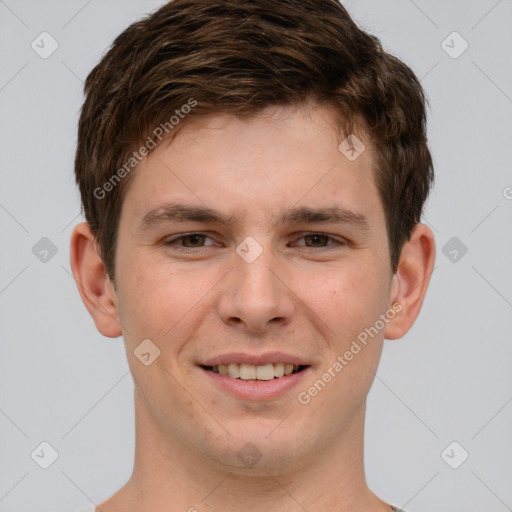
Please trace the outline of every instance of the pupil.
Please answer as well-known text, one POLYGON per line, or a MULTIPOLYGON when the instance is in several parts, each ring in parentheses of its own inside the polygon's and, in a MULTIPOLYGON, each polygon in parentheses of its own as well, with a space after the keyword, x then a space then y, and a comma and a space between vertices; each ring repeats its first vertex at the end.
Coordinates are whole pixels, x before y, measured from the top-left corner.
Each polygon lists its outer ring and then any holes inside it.
POLYGON ((320 238, 320 244, 322 239, 324 241, 325 241, 326 235, 310 235, 310 239, 313 240, 313 245, 316 245, 316 242, 317 244, 320 238))

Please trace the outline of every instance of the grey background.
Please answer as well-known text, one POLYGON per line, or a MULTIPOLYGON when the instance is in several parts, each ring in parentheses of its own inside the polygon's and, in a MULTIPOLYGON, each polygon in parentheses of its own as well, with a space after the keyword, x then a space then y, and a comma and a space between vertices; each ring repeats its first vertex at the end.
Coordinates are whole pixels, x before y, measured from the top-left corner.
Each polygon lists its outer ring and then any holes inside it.
MULTIPOLYGON (((344 3, 361 27, 379 37, 386 49, 403 59, 421 79, 430 100, 429 137, 438 179, 423 220, 433 228, 438 246, 437 262, 423 311, 410 333, 400 340, 386 342, 381 365, 369 397, 365 454, 369 486, 382 498, 411 512, 500 512, 512 509, 512 388, 511 384, 512 274, 510 269, 512 201, 511 152, 512 140, 512 1, 353 0, 344 3), (468 42, 469 48, 455 60, 440 45, 455 30, 468 42), (454 440, 470 454, 457 470, 446 464, 460 461, 460 447, 441 457, 441 453, 454 440), (459 238, 458 246, 442 248, 454 237, 459 238), (469 250, 462 257, 461 243, 469 250)), ((64 511, 104 500, 122 486, 131 474, 134 450, 133 387, 121 338, 113 340, 101 337, 81 302, 69 266, 69 238, 73 226, 81 220, 78 193, 72 177, 78 113, 82 100, 82 82, 112 41, 129 24, 163 3, 159 1, 46 1, 0 0, 0 130, 1 158, 0 221, 2 240, 0 248, 0 511, 64 511), (58 452, 59 458, 45 471, 30 456, 43 440, 49 442, 58 452), (42 31, 48 31, 60 46, 48 59, 42 59, 30 46, 42 31), (43 263, 31 250, 44 236, 51 240, 58 252, 43 263)), ((452 37, 446 41, 452 52, 462 49, 461 41, 452 37)))

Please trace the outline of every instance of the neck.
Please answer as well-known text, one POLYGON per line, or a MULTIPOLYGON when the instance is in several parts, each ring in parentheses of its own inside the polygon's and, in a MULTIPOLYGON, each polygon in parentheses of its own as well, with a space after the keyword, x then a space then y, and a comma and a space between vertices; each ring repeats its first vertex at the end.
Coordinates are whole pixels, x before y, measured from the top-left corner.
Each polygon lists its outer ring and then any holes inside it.
POLYGON ((169 438, 159 427, 135 390, 136 418, 136 445, 134 469, 131 478, 119 492, 97 508, 101 512, 113 512, 120 510, 127 512, 149 511, 153 512, 221 510, 225 512, 238 512, 241 508, 247 512, 294 512, 301 509, 310 512, 330 511, 343 512, 387 512, 391 509, 368 489, 364 474, 363 443, 365 403, 361 408, 336 442, 301 460, 299 464, 266 465, 260 464, 247 468, 228 466, 191 450, 182 443, 169 438))

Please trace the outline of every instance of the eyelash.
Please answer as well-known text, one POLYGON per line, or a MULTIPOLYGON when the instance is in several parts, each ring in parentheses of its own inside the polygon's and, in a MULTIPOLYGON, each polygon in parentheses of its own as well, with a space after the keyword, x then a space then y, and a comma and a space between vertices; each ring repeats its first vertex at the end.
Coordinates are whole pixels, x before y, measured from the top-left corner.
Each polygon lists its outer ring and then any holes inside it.
MULTIPOLYGON (((207 235, 200 232, 192 232, 190 233, 183 234, 165 242, 164 245, 169 246, 174 246, 174 250, 182 251, 187 252, 195 252, 210 246, 193 247, 179 246, 173 245, 178 241, 188 237, 191 237, 197 235, 212 239, 207 235)), ((319 235, 320 236, 324 236, 328 238, 328 241, 335 242, 330 246, 335 245, 341 246, 349 244, 348 242, 343 240, 339 240, 330 235, 326 233, 320 232, 312 232, 302 235, 299 240, 306 237, 319 235)), ((300 246, 309 249, 327 249, 331 246, 317 247, 309 247, 305 245, 300 246)))

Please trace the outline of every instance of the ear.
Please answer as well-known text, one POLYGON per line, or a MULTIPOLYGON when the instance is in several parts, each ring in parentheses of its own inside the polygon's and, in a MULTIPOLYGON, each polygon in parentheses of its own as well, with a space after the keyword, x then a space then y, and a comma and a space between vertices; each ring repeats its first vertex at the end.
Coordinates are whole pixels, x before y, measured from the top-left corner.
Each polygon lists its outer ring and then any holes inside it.
POLYGON ((387 325, 383 335, 388 339, 396 339, 405 335, 412 326, 420 312, 434 266, 435 258, 435 243, 434 236, 429 227, 423 224, 417 224, 413 229, 410 240, 403 245, 396 273, 393 277, 391 288, 389 307, 395 309, 396 315, 387 325))
POLYGON ((82 301, 92 317, 99 332, 105 336, 114 338, 122 334, 118 311, 116 294, 105 267, 99 255, 95 238, 88 223, 84 222, 79 224, 75 227, 71 236, 70 259, 71 269, 79 290, 82 301))

